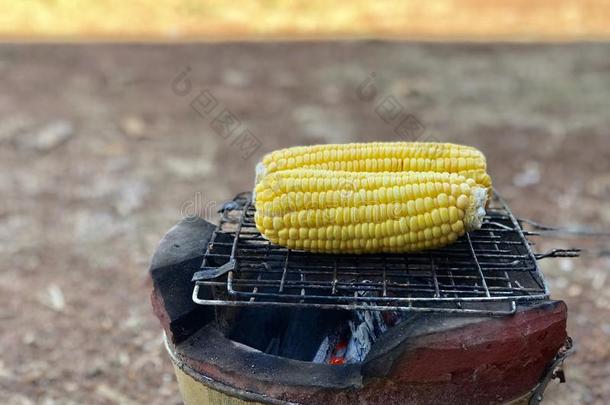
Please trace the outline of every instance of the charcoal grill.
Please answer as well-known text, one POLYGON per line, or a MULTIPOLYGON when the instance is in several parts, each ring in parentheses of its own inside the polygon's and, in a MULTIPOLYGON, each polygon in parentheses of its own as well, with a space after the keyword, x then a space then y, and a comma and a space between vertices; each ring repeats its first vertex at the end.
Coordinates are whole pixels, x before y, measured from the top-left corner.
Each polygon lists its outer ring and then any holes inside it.
POLYGON ((341 255, 315 254, 287 249, 269 242, 257 230, 254 221, 255 209, 249 193, 242 193, 223 207, 220 221, 204 253, 201 270, 194 274, 193 302, 201 305, 313 307, 327 309, 436 312, 474 314, 503 315, 515 313, 518 303, 549 299, 549 289, 537 265, 538 257, 569 255, 570 251, 557 250, 549 254, 538 256, 532 252, 531 245, 525 236, 532 233, 523 229, 502 198, 496 195, 491 202, 481 229, 465 235, 454 244, 444 248, 411 254, 341 255), (202 288, 210 292, 203 298, 199 295, 202 288))
POLYGON ((256 229, 253 220, 255 211, 249 194, 244 192, 223 206, 217 226, 200 218, 184 218, 164 236, 154 255, 149 272, 153 287, 151 297, 153 309, 165 331, 167 348, 175 367, 181 392, 186 404, 351 404, 423 404, 436 403, 537 404, 550 378, 562 375, 558 368, 572 346, 566 331, 567 308, 562 301, 552 300, 537 261, 546 257, 576 256, 576 250, 555 249, 541 254, 534 253, 529 237, 537 233, 514 216, 501 198, 495 196, 489 207, 481 230, 468 234, 446 248, 404 255, 342 255, 312 254, 283 248, 267 242, 256 229), (376 338, 363 359, 351 364, 320 363, 298 351, 288 341, 318 345, 337 323, 355 314, 373 313, 386 320, 398 315, 400 320, 376 338))

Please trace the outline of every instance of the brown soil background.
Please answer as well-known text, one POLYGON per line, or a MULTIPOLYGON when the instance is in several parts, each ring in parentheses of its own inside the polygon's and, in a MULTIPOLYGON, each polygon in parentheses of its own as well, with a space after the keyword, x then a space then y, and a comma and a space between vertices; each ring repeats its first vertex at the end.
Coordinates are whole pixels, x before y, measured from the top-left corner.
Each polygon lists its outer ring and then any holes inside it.
MULTIPOLYGON (((213 206, 252 186, 254 164, 266 151, 297 144, 401 139, 374 111, 377 103, 391 95, 425 126, 424 138, 473 144, 485 152, 495 184, 519 216, 565 227, 581 226, 602 231, 610 230, 610 46, 603 44, 541 45, 405 44, 378 42, 174 45, 88 45, 0 45, 0 259, 0 404, 95 404, 128 403, 167 404, 180 403, 170 363, 162 347, 161 329, 151 312, 146 271, 157 241, 181 216, 194 210, 209 218, 213 206), (213 131, 210 118, 202 118, 189 107, 190 99, 205 88, 262 142, 252 158, 242 159, 239 148, 213 131), (189 97, 173 94, 170 81, 188 66, 193 89, 189 97), (378 97, 373 101, 359 100, 356 88, 374 71, 378 97)), ((610 402, 610 338, 609 237, 538 240, 537 249, 577 246, 590 250, 580 260, 550 259, 541 262, 555 298, 567 301, 569 309, 569 333, 576 339, 578 352, 567 362, 567 384, 554 386, 547 393, 548 404, 602 404, 610 402)))

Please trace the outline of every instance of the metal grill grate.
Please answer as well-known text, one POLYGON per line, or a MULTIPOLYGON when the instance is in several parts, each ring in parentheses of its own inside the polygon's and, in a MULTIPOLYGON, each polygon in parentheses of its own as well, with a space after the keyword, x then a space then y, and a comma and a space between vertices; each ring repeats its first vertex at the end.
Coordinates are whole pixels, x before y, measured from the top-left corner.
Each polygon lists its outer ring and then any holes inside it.
POLYGON ((204 305, 242 306, 295 306, 354 310, 358 309, 406 311, 426 311, 498 315, 513 313, 520 302, 549 299, 549 292, 524 231, 504 202, 496 196, 491 204, 481 230, 467 234, 449 247, 412 254, 350 255, 315 254, 291 250, 272 244, 261 236, 254 224, 254 210, 249 194, 243 193, 224 206, 220 222, 211 239, 203 260, 202 269, 193 276, 194 283, 193 302, 204 305))

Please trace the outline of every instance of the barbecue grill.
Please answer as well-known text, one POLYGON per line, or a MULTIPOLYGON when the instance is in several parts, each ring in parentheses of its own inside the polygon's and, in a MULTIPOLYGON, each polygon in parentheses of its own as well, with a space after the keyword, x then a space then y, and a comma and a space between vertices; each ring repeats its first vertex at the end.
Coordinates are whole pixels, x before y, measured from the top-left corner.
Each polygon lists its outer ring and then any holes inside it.
POLYGON ((562 301, 553 301, 537 261, 547 257, 576 256, 577 250, 555 249, 545 253, 535 254, 528 238, 538 234, 521 226, 525 223, 514 216, 503 199, 497 196, 491 201, 481 230, 464 235, 455 243, 445 248, 410 254, 340 255, 306 253, 273 245, 262 237, 254 225, 254 207, 249 193, 242 193, 222 206, 218 226, 198 218, 187 218, 167 233, 156 251, 150 271, 154 286, 152 305, 166 332, 168 350, 174 362, 183 397, 187 403, 266 403, 289 404, 363 403, 374 404, 451 402, 456 403, 505 403, 518 400, 537 404, 549 379, 561 375, 560 366, 572 345, 566 333, 566 308, 562 301), (353 335, 365 324, 370 332, 361 358, 351 364, 319 355, 323 347, 342 335, 335 324, 349 324, 353 335))
POLYGON ((497 194, 492 201, 481 229, 465 235, 453 245, 440 249, 411 254, 343 255, 314 254, 290 250, 270 243, 261 236, 254 223, 254 209, 249 192, 238 196, 223 208, 219 225, 213 234, 203 258, 202 269, 194 274, 193 302, 203 305, 311 307, 329 309, 397 311, 418 311, 502 315, 514 313, 518 303, 548 299, 550 291, 536 263, 540 257, 570 255, 573 251, 559 250, 538 257, 533 253, 525 236, 533 233, 524 231, 505 203, 497 194), (199 293, 202 288, 212 289, 213 299, 201 298, 199 293))

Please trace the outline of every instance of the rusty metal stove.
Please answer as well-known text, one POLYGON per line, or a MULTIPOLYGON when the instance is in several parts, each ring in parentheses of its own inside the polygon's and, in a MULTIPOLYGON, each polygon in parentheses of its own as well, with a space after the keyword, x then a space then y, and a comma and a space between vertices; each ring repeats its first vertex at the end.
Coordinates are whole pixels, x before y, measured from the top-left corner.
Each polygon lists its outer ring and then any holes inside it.
POLYGON ((224 206, 218 226, 199 218, 186 218, 166 233, 155 253, 150 272, 153 282, 152 305, 166 332, 168 350, 174 363, 185 403, 232 403, 299 404, 358 403, 375 404, 482 403, 538 402, 548 381, 555 375, 571 345, 566 333, 567 306, 561 301, 550 300, 548 288, 536 261, 546 257, 576 255, 575 251, 556 250, 540 255, 533 254, 527 237, 535 233, 526 231, 499 197, 493 201, 481 230, 465 236, 455 244, 444 249, 408 255, 317 255, 291 251, 268 243, 255 229, 249 194, 241 194, 224 206), (249 330, 262 332, 276 318, 292 319, 293 336, 309 341, 321 338, 308 329, 316 330, 354 311, 383 311, 401 314, 401 321, 376 338, 362 362, 340 365, 314 362, 304 355, 279 355, 247 336, 249 330), (247 328, 234 332, 236 323, 242 323, 247 328))

